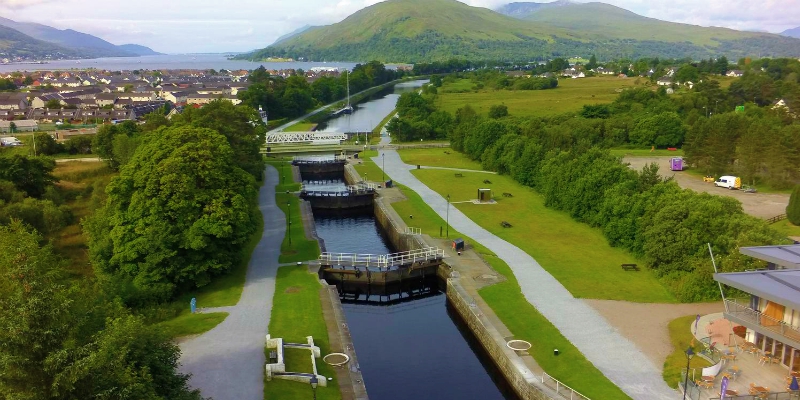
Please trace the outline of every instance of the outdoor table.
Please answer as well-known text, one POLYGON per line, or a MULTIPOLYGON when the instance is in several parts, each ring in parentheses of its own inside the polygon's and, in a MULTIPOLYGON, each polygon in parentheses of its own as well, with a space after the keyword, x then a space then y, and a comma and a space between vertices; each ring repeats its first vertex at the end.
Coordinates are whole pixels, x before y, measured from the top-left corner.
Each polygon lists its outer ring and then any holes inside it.
POLYGON ((738 391, 731 389, 726 389, 725 394, 727 396, 738 396, 738 391))
POLYGON ((767 393, 768 391, 768 389, 764 387, 760 386, 756 386, 752 388, 754 389, 754 390, 761 393, 767 393))
POLYGON ((798 378, 800 378, 800 372, 791 372, 790 376, 798 378))
POLYGON ((702 380, 706 382, 713 382, 715 380, 715 376, 702 376, 702 380))

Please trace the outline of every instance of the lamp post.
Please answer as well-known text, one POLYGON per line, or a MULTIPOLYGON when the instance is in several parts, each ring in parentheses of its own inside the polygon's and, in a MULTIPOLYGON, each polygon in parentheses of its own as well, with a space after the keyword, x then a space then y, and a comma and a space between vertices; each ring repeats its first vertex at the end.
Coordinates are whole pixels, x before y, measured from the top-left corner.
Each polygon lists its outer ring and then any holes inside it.
POLYGON ((313 399, 316 400, 316 391, 318 384, 318 380, 316 376, 317 375, 310 377, 310 384, 312 388, 313 394, 313 399))
MULTIPOLYGON (((287 200, 288 219, 287 221, 289 245, 291 246, 292 242, 291 233, 291 205, 290 201, 287 200)), ((289 193, 287 189, 287 196, 288 194, 289 193)))
POLYGON ((385 182, 385 153, 382 153, 382 181, 385 182))
POLYGON ((688 378, 690 365, 690 361, 691 359, 694 355, 695 354, 691 346, 689 346, 685 353, 687 358, 686 375, 685 377, 684 388, 683 400, 686 400, 686 394, 688 390, 688 378))
POLYGON ((285 182, 285 174, 284 170, 285 166, 285 163, 281 163, 281 184, 283 185, 285 182))
POLYGON ((450 201, 450 197, 449 193, 446 197, 447 201, 446 218, 446 238, 450 239, 449 238, 449 211, 450 201))

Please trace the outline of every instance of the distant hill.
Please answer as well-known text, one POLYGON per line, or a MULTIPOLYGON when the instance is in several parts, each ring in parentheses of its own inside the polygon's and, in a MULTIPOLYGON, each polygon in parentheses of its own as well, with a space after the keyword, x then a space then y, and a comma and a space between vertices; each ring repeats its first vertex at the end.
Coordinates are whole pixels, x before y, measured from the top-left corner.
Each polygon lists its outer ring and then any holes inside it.
POLYGON ((124 44, 122 45, 118 45, 117 47, 122 50, 139 56, 154 55, 162 55, 164 54, 155 51, 148 47, 136 44, 124 44))
POLYGON ((515 2, 504 5, 495 10, 501 14, 517 18, 523 18, 528 16, 543 9, 573 4, 570 0, 560 0, 548 3, 526 2, 515 2))
MULTIPOLYGON (((39 40, 56 44, 63 47, 73 49, 83 57, 128 56, 135 56, 141 55, 124 47, 115 45, 109 42, 95 36, 70 29, 61 30, 45 25, 36 23, 18 22, 5 18, 0 17, 0 25, 14 29, 31 37, 39 40)), ((151 51, 153 51, 143 46, 138 46, 151 51)))
POLYGON ((309 29, 261 50, 237 56, 241 59, 261 60, 271 57, 280 57, 321 61, 350 61, 419 62, 457 58, 522 61, 551 58, 555 56, 596 55, 601 59, 650 57, 654 56, 679 58, 690 57, 697 59, 725 55, 732 59, 749 55, 772 56, 800 56, 800 40, 767 33, 743 32, 722 28, 710 28, 667 22, 641 16, 626 10, 601 3, 577 3, 559 2, 536 6, 531 3, 513 3, 500 9, 516 13, 514 18, 483 8, 471 7, 455 0, 388 0, 360 10, 337 24, 309 29), (525 9, 534 11, 528 14, 521 14, 525 9))
POLYGON ((16 30, 5 26, 0 25, 0 59, 5 58, 13 59, 17 57, 41 59, 48 58, 59 58, 79 56, 80 53, 72 49, 68 49, 51 43, 35 39, 16 30))
POLYGON ((798 27, 786 30, 781 33, 781 35, 790 37, 799 38, 800 38, 800 26, 798 27))
POLYGON ((279 44, 279 43, 299 34, 304 32, 312 28, 315 28, 312 26, 307 24, 302 27, 295 30, 291 32, 281 36, 275 40, 272 44, 273 45, 279 44))

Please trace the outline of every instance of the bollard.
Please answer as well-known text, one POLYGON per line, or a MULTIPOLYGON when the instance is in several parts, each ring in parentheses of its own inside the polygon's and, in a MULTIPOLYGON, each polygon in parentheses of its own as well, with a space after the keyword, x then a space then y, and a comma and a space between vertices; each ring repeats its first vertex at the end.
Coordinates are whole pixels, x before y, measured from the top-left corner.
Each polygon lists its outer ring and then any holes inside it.
POLYGON ((554 356, 558 356, 559 355, 559 351, 558 349, 554 349, 554 356))

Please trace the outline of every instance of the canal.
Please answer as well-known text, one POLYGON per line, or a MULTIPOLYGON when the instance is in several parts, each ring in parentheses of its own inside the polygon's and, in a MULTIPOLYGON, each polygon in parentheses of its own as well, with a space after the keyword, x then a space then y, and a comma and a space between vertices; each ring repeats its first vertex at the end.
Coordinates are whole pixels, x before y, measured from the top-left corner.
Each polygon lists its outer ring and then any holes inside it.
POLYGON ((354 109, 352 114, 345 114, 329 120, 319 125, 316 131, 329 132, 366 132, 371 131, 376 126, 390 113, 394 110, 397 101, 402 93, 417 90, 428 80, 418 80, 400 83, 391 88, 378 92, 370 96, 366 101, 353 105, 354 109))
MULTIPOLYGON (((443 291, 443 283, 434 278, 433 281, 407 283, 402 287, 395 287, 387 292, 362 289, 358 296, 353 296, 354 290, 339 292, 369 397, 373 400, 446 399, 516 399, 491 361, 455 312, 450 309, 443 291)), ((394 250, 382 234, 370 209, 359 212, 327 212, 314 211, 317 235, 324 240, 327 252, 386 254, 394 250)), ((388 93, 377 94, 375 98, 358 106, 352 115, 339 117, 328 122, 328 129, 345 131, 342 124, 351 124, 349 130, 369 131, 391 112, 400 94, 406 91, 417 90, 424 81, 416 81, 400 85, 388 93)), ((324 189, 343 188, 344 182, 325 182, 324 189)))

